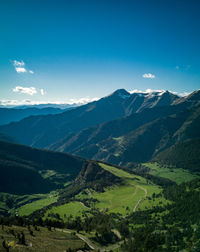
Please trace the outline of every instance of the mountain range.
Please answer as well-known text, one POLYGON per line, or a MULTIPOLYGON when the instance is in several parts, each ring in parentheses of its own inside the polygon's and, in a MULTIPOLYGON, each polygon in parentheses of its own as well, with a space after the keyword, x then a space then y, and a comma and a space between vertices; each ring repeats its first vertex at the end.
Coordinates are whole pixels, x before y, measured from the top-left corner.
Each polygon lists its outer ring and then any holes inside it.
POLYGON ((23 108, 0 108, 0 125, 2 125, 7 124, 11 122, 18 121, 22 120, 22 119, 30 116, 39 115, 56 114, 61 113, 65 110, 63 110, 59 108, 48 107, 44 108, 28 107, 27 106, 23 108))
POLYGON ((131 94, 125 90, 121 89, 116 91, 112 94, 97 101, 81 106, 69 111, 66 111, 60 114, 30 117, 24 119, 19 122, 0 127, 0 132, 4 133, 15 138, 21 143, 42 148, 47 148, 52 144, 68 136, 73 133, 79 132, 81 130, 112 120, 124 117, 143 110, 146 108, 152 108, 172 104, 178 97, 168 92, 161 93, 157 92, 153 94, 131 94))
POLYGON ((54 115, 46 115, 32 116, 25 118, 18 122, 13 122, 7 125, 0 126, 0 132, 14 139, 19 143, 28 145, 33 147, 50 149, 56 151, 66 152, 80 156, 84 158, 101 160, 120 165, 125 165, 136 162, 144 162, 152 159, 159 153, 165 150, 175 144, 189 139, 200 138, 199 128, 200 116, 200 91, 198 90, 185 97, 180 97, 168 91, 164 91, 147 93, 130 93, 123 89, 119 89, 113 93, 97 101, 54 115))
MULTIPOLYGON (((71 238, 72 232, 80 239, 86 243, 83 250, 90 248, 95 251, 103 249, 110 251, 114 249, 121 251, 180 251, 184 250, 193 251, 199 251, 199 233, 198 226, 200 218, 199 212, 200 186, 200 133, 199 129, 200 121, 200 89, 185 97, 179 97, 167 91, 146 93, 130 93, 121 88, 110 95, 91 103, 56 114, 40 115, 31 115, 19 121, 0 126, 0 215, 2 224, 0 250, 10 251, 16 248, 29 249, 28 243, 21 244, 20 235, 13 230, 13 226, 28 231, 24 234, 29 242, 39 238, 40 251, 44 251, 44 238, 40 230, 45 230, 46 236, 52 235, 53 239, 47 250, 60 251, 57 246, 51 249, 55 239, 55 230, 69 233, 71 238)), ((70 248, 74 242, 68 239, 67 242, 70 248)), ((33 250, 38 251, 37 244, 33 243, 33 250)), ((62 238, 58 237, 59 243, 62 238)))

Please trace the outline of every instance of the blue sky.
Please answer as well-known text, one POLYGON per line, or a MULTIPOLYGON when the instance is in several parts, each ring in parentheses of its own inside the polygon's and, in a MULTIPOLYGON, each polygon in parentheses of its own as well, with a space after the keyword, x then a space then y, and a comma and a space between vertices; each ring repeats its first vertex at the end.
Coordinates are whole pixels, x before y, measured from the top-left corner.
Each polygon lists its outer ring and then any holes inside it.
POLYGON ((15 100, 16 102, 25 100, 42 102, 53 101, 68 102, 73 98, 75 102, 81 98, 88 98, 101 97, 110 93, 119 88, 124 88, 128 90, 163 89, 175 91, 179 93, 190 92, 200 88, 200 20, 199 16, 200 10, 200 0, 116 0, 72 0, 43 1, 21 0, 1 0, 0 5, 0 101, 8 102, 15 100))

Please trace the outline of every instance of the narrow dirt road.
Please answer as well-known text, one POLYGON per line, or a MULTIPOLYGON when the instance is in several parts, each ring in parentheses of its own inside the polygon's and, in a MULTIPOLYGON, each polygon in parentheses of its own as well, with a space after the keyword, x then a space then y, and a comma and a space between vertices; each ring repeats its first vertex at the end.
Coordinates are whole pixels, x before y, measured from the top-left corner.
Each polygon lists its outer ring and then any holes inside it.
POLYGON ((138 185, 135 187, 137 187, 144 191, 145 195, 144 193, 144 197, 140 198, 133 209, 133 212, 135 212, 139 205, 142 201, 144 199, 147 197, 147 190, 144 188, 138 185))
POLYGON ((94 250, 98 250, 100 248, 96 246, 87 238, 87 237, 81 234, 77 233, 76 236, 80 238, 79 239, 83 240, 86 244, 87 242, 87 244, 90 248, 90 249, 94 250))

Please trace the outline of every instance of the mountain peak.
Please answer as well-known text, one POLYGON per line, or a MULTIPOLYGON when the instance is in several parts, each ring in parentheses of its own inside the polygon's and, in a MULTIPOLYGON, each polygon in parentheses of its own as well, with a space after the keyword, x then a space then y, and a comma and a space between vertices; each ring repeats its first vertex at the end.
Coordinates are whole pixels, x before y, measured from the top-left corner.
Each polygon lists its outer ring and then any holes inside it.
POLYGON ((121 98, 125 99, 129 97, 130 97, 131 94, 127 91, 124 89, 119 89, 115 91, 109 96, 119 96, 121 98))

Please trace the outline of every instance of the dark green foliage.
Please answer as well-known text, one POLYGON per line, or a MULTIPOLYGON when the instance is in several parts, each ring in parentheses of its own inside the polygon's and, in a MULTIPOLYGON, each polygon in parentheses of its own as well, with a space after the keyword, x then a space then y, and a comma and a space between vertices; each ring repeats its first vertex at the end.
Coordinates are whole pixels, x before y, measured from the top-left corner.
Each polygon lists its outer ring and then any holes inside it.
POLYGON ((96 231, 95 236, 93 239, 98 242, 104 245, 115 243, 120 239, 114 234, 113 229, 115 228, 119 229, 121 233, 122 231, 122 235, 125 235, 128 231, 121 227, 124 226, 124 222, 122 219, 120 224, 118 223, 119 221, 119 216, 115 214, 108 214, 104 212, 100 212, 99 210, 94 210, 90 213, 93 215, 89 217, 86 215, 83 221, 78 217, 74 220, 68 221, 70 222, 65 223, 66 227, 72 229, 76 229, 79 233, 79 231, 83 230, 89 233, 92 231, 96 231))
POLYGON ((128 222, 133 225, 133 227, 128 240, 123 246, 124 251, 180 251, 186 249, 186 251, 198 251, 199 244, 200 230, 199 226, 200 222, 200 215, 199 211, 200 201, 200 180, 198 179, 190 182, 180 184, 164 189, 164 195, 167 199, 172 201, 173 203, 163 207, 154 207, 153 209, 144 211, 139 211, 128 217, 128 222), (142 227, 136 227, 139 223, 142 227))
MULTIPOLYGON (((95 241, 103 245, 114 244, 121 240, 126 240, 122 245, 122 251, 142 251, 146 251, 157 252, 162 251, 169 252, 186 250, 187 251, 193 251, 197 252, 200 245, 199 243, 200 233, 200 215, 199 211, 200 199, 200 178, 192 181, 178 185, 174 185, 164 189, 163 193, 166 199, 170 200, 173 203, 160 207, 156 207, 142 211, 135 212, 130 215, 123 218, 118 214, 112 214, 94 209, 90 210, 90 215, 85 214, 83 219, 76 217, 75 219, 69 218, 67 222, 63 223, 60 219, 56 220, 48 220, 43 221, 42 218, 37 219, 11 218, 0 218, 0 225, 8 225, 11 224, 24 226, 30 225, 46 226, 50 231, 53 227, 66 228, 76 230, 77 232, 84 231, 88 233, 94 232, 93 238, 95 241), (114 231, 118 231, 121 237, 119 238, 114 231)), ((17 234, 19 242, 25 243, 25 238, 22 237, 22 233, 17 234)), ((156 193, 153 197, 157 197, 156 193)), ((13 232, 11 228, 9 232, 13 232)))
POLYGON ((153 160, 154 161, 171 166, 178 167, 185 169, 191 170, 192 171, 199 172, 200 170, 200 139, 191 139, 193 140, 189 140, 182 142, 178 143, 172 146, 166 150, 158 154, 153 160))
POLYGON ((25 245, 26 245, 26 241, 24 232, 20 232, 22 233, 17 233, 17 236, 18 244, 25 245))
MULTIPOLYGON (((41 193, 49 192, 50 190, 62 187, 65 182, 73 180, 77 176, 81 169, 85 161, 82 159, 71 155, 53 152, 31 148, 26 146, 8 143, 4 142, 0 142, 0 191, 18 194, 41 193), (46 179, 42 177, 42 173, 48 172, 48 170, 53 170, 56 175, 48 177, 46 179)), ((7 204, 10 208, 12 206, 12 202, 7 202, 7 204)))
POLYGON ((5 247, 6 252, 7 252, 11 251, 9 250, 9 246, 7 245, 5 240, 3 240, 2 245, 4 249, 5 247))
POLYGON ((162 218, 166 218, 166 221, 168 224, 176 222, 189 223, 194 224, 200 222, 200 213, 199 209, 200 203, 200 180, 198 179, 197 179, 190 182, 184 183, 178 186, 169 187, 164 190, 164 195, 166 198, 175 202, 174 204, 168 206, 169 211, 170 210, 169 214, 162 218))

